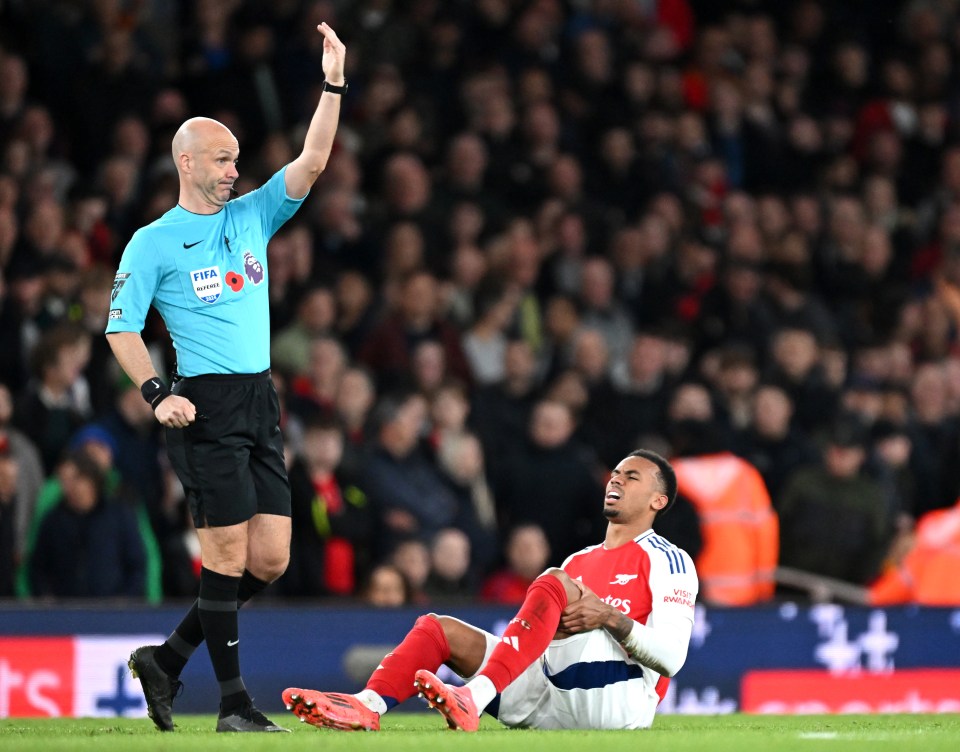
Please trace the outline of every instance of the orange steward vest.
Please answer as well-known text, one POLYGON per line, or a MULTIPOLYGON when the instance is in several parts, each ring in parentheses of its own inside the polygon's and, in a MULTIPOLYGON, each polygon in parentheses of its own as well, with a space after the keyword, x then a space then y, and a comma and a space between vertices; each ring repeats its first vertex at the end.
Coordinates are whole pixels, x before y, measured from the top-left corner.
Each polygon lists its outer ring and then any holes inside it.
POLYGON ((696 563, 703 599, 717 605, 743 606, 772 598, 775 584, 774 575, 779 553, 779 532, 778 519, 772 507, 770 497, 761 475, 751 464, 729 452, 671 460, 677 475, 679 491, 692 501, 699 514, 704 545, 696 563))
POLYGON ((869 601, 871 605, 889 605, 901 603, 914 603, 933 606, 960 606, 960 516, 960 499, 956 505, 947 509, 935 510, 924 515, 917 525, 915 543, 901 565, 884 573, 869 589, 869 601))

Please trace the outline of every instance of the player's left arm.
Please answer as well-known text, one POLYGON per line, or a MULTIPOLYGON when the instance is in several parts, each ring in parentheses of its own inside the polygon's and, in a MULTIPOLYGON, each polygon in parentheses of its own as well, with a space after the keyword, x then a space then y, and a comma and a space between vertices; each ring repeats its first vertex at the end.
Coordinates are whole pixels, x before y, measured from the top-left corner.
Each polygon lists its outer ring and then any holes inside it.
POLYGON ((651 594, 651 611, 645 623, 632 622, 626 635, 623 622, 611 633, 633 659, 665 676, 674 676, 685 663, 694 621, 694 608, 699 586, 694 563, 686 552, 675 548, 652 556, 648 582, 651 594))
MULTIPOLYGON (((307 131, 303 149, 300 155, 287 165, 284 177, 287 196, 296 199, 304 198, 320 174, 325 168, 332 149, 339 119, 342 95, 327 91, 323 93, 307 131)), ((345 47, 332 28, 324 22, 318 26, 318 31, 324 36, 322 66, 326 80, 331 86, 342 86, 345 82, 344 71, 345 47)))

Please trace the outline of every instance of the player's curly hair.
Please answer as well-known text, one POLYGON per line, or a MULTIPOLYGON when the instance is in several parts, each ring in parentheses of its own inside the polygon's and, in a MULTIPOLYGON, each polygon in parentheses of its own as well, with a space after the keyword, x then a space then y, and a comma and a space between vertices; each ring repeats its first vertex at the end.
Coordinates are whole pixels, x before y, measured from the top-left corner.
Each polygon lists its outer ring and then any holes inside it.
POLYGON ((647 460, 656 465, 658 469, 657 476, 662 493, 667 496, 668 502, 662 509, 658 511, 656 517, 663 515, 672 507, 676 499, 678 485, 675 471, 667 459, 658 453, 647 449, 637 449, 630 453, 628 457, 639 457, 647 460))

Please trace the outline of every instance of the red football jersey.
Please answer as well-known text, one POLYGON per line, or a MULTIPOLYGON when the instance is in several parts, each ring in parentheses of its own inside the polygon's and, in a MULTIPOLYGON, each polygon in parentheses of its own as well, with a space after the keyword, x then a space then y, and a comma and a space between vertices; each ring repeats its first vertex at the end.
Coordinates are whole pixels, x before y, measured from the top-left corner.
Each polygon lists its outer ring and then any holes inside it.
POLYGON ((649 530, 632 541, 614 549, 607 549, 602 545, 592 546, 570 556, 561 567, 572 578, 580 580, 600 598, 641 624, 647 624, 651 614, 661 609, 678 609, 693 618, 694 603, 698 590, 698 582, 694 565, 688 554, 649 530))

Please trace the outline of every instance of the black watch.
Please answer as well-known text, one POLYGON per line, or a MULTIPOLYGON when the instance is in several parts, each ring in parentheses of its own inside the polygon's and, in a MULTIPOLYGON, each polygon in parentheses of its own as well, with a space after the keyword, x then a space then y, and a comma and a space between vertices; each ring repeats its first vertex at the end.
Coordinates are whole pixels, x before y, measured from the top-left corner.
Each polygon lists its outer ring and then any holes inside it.
POLYGON ((327 92, 335 94, 342 95, 346 93, 348 89, 348 85, 346 81, 341 85, 337 86, 325 81, 323 85, 323 92, 327 92))

